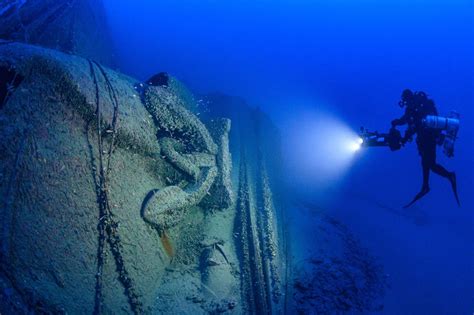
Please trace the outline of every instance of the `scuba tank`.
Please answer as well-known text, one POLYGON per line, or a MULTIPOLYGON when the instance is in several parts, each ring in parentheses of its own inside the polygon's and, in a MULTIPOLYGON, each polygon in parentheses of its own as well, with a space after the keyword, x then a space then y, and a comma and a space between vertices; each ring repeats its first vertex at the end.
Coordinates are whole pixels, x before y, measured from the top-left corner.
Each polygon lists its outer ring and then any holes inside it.
POLYGON ((444 154, 451 158, 454 154, 454 145, 457 135, 459 128, 460 123, 459 118, 460 117, 459 113, 452 111, 448 117, 437 116, 431 115, 426 116, 422 121, 424 127, 438 130, 442 131, 442 140, 443 150, 444 154))

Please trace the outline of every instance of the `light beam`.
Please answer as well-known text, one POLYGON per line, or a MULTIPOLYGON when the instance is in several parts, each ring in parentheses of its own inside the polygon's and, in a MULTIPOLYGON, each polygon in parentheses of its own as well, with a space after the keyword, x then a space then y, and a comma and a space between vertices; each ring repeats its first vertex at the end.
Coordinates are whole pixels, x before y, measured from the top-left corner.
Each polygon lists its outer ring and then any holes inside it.
POLYGON ((350 166, 354 156, 361 147, 363 141, 355 132, 340 120, 327 112, 315 111, 299 113, 297 121, 294 122, 287 131, 287 137, 285 145, 285 158, 289 168, 294 177, 306 184, 327 187, 340 180, 350 166))

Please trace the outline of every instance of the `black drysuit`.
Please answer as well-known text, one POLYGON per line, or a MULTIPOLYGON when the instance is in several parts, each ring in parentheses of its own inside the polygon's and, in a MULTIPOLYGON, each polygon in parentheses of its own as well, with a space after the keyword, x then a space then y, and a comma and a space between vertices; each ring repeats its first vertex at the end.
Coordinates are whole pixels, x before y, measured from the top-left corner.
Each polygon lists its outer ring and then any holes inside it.
POLYGON ((415 93, 412 100, 407 106, 405 113, 401 118, 392 121, 392 126, 398 126, 407 124, 408 128, 402 141, 404 143, 411 139, 415 133, 417 137, 416 140, 418 151, 421 157, 422 168, 423 172, 423 185, 420 192, 411 203, 406 206, 409 206, 429 192, 429 178, 430 170, 439 175, 448 179, 452 184, 454 174, 448 171, 442 166, 436 162, 436 149, 437 141, 440 136, 440 131, 433 129, 424 127, 422 122, 425 117, 429 115, 438 115, 434 102, 426 97, 425 93, 415 93))

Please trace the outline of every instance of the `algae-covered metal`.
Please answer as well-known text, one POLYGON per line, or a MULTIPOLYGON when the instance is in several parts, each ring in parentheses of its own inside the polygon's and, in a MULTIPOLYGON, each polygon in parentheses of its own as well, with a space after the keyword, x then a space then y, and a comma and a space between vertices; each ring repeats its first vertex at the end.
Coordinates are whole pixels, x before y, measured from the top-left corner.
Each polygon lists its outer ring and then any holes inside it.
POLYGON ((0 196, 1 237, 0 288, 11 296, 2 309, 21 312, 26 310, 75 313, 158 313, 178 311, 196 314, 214 312, 243 313, 280 312, 282 308, 280 274, 283 267, 278 228, 278 204, 275 200, 275 180, 267 174, 276 172, 268 158, 274 152, 266 134, 251 134, 260 128, 246 129, 250 121, 264 123, 262 114, 246 107, 242 116, 211 111, 200 116, 199 100, 173 77, 168 87, 145 87, 142 95, 136 88, 140 82, 87 59, 35 46, 10 42, 0 42, 0 67, 22 78, 11 89, 0 111, 0 196), (248 298, 253 291, 265 307, 248 298))

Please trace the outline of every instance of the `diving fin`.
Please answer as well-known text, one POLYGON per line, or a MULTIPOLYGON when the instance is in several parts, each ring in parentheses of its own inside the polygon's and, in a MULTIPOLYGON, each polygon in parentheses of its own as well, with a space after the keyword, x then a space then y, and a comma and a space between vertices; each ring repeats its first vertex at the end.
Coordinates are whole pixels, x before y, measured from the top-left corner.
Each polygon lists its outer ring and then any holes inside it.
POLYGON ((457 191, 457 187, 456 176, 455 172, 452 172, 449 178, 452 188, 456 201, 459 207, 461 207, 457 191))
POLYGON ((430 190, 430 188, 428 187, 423 187, 421 191, 414 197, 412 201, 403 207, 405 209, 409 207, 415 203, 417 201, 427 194, 430 190))

